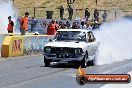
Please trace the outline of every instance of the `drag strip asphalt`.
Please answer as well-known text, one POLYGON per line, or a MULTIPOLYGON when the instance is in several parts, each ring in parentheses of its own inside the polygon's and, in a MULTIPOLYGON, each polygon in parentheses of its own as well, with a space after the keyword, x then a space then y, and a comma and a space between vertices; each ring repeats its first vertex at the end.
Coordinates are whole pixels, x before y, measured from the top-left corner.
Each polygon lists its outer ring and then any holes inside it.
MULTIPOLYGON (((38 55, 34 56, 25 56, 19 57, 5 58, 1 58, 0 61, 0 88, 98 88, 106 84, 87 84, 83 86, 78 85, 75 78, 77 70, 78 69, 74 68, 73 64, 67 65, 66 63, 65 65, 61 64, 52 64, 51 67, 44 67, 43 58, 43 56, 41 55, 38 55)), ((121 61, 110 64, 108 64, 92 66, 86 68, 86 72, 90 74, 125 74, 132 70, 132 59, 128 59, 130 60, 121 61)))

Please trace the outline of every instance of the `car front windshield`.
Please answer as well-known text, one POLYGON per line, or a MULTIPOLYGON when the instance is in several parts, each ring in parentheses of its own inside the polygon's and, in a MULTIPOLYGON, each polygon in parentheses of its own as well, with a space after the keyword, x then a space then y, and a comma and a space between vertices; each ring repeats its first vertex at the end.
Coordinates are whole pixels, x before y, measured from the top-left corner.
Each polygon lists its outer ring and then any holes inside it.
POLYGON ((63 41, 67 40, 80 41, 86 41, 86 36, 85 32, 77 31, 58 31, 56 34, 54 39, 57 41, 63 41))

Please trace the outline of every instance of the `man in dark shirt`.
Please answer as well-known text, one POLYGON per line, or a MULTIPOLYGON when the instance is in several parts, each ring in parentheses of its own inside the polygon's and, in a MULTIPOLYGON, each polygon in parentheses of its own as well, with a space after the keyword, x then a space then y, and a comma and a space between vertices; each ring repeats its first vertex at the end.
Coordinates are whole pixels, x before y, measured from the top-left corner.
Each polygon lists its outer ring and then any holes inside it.
POLYGON ((85 10, 85 17, 87 22, 89 18, 90 17, 90 13, 87 7, 85 10))
POLYGON ((61 4, 60 9, 60 19, 63 20, 64 10, 63 6, 61 4))
POLYGON ((32 17, 31 22, 31 32, 32 32, 36 31, 34 29, 38 22, 37 19, 36 21, 34 17, 32 17))
POLYGON ((70 4, 68 7, 69 19, 70 20, 72 20, 73 13, 73 9, 70 4))
POLYGON ((93 16, 94 14, 94 21, 100 22, 99 21, 99 13, 97 9, 95 9, 93 16))

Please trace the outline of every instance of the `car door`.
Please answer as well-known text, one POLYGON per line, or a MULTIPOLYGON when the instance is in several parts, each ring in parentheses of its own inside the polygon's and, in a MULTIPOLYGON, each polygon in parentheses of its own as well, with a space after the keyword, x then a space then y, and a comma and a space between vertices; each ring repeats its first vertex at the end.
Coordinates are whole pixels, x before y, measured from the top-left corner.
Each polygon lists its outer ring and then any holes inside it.
POLYGON ((93 60, 93 59, 95 56, 98 50, 99 43, 97 42, 96 41, 96 40, 92 32, 90 31, 88 32, 87 33, 87 37, 88 45, 88 49, 89 59, 92 60, 93 60))

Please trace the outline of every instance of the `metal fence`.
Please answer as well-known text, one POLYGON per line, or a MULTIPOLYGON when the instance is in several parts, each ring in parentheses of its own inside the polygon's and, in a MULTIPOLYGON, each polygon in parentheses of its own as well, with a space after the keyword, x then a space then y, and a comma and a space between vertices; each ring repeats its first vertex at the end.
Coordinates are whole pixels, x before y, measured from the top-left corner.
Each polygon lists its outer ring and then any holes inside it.
MULTIPOLYGON (((107 15, 107 19, 108 21, 111 20, 115 19, 119 17, 128 15, 132 15, 132 11, 128 11, 118 10, 106 10, 107 15)), ((47 16, 46 15, 46 11, 48 11, 48 8, 44 7, 35 7, 34 10, 34 16, 39 17, 41 17, 46 18, 47 16)), ((73 8, 74 10, 73 19, 78 18, 76 17, 82 18, 84 15, 84 9, 77 9, 73 8)), ((49 11, 53 11, 53 15, 52 18, 55 19, 59 19, 60 18, 59 14, 60 16, 59 9, 55 8, 57 9, 53 9, 49 11)), ((98 10, 99 12, 99 17, 101 21, 102 19, 102 15, 104 12, 105 11, 100 9, 98 10)), ((93 17, 93 15, 94 9, 89 9, 90 11, 90 19, 94 18, 93 17)), ((64 14, 64 18, 67 19, 68 17, 68 13, 67 9, 65 9, 64 14)))

